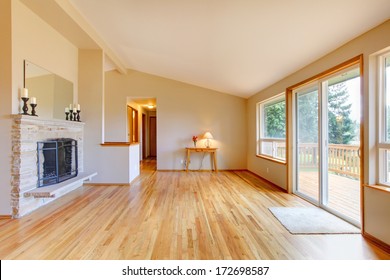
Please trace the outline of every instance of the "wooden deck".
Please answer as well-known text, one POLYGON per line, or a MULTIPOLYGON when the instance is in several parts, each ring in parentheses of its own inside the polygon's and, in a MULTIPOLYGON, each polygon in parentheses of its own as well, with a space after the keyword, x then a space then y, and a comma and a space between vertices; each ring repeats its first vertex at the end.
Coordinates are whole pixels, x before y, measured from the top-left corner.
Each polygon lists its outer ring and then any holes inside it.
MULTIPOLYGON (((328 202, 327 206, 359 222, 361 221, 360 208, 360 185, 358 180, 352 179, 342 176, 334 174, 329 173, 328 178, 329 191, 328 202)), ((308 195, 313 198, 318 198, 318 174, 315 172, 306 171, 308 172, 300 172, 300 191, 308 195)))

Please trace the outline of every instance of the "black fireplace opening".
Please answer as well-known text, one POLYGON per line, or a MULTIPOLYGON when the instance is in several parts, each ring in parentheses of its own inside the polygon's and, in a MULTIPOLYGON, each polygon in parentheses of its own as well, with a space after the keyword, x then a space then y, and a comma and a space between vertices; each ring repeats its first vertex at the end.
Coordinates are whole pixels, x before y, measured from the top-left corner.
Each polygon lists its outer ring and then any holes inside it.
POLYGON ((53 139, 45 141, 37 142, 37 153, 38 175, 38 187, 42 187, 62 182, 78 175, 78 160, 77 141, 69 138, 61 138, 59 139, 53 139))

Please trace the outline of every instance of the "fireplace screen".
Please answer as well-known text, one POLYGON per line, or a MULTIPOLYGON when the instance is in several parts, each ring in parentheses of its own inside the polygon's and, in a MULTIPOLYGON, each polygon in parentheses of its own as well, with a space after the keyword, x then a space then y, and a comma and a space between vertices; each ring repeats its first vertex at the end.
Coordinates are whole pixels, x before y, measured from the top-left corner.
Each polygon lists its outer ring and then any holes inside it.
POLYGON ((73 139, 62 138, 60 139, 56 139, 39 142, 37 143, 38 187, 42 187, 62 182, 78 175, 77 141, 73 139))

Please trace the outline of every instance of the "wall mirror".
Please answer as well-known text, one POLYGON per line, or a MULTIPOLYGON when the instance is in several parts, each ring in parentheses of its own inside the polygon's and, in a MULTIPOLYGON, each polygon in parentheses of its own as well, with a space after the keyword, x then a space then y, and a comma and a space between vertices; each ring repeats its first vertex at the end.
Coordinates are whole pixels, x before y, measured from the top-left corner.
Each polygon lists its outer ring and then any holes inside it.
POLYGON ((25 60, 24 63, 24 87, 28 89, 29 98, 33 97, 37 97, 37 106, 36 110, 39 117, 50 119, 65 119, 65 107, 69 107, 69 104, 73 104, 73 83, 29 61, 25 60))

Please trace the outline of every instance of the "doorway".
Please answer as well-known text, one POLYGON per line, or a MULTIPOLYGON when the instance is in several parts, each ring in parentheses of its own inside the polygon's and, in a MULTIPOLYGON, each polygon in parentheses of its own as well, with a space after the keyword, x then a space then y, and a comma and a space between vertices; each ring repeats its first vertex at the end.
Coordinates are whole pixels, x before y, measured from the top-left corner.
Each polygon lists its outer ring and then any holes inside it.
MULTIPOLYGON (((128 107, 128 115, 132 116, 133 111, 135 111, 136 119, 134 125, 132 120, 129 116, 129 137, 131 137, 131 132, 132 126, 135 127, 136 134, 134 135, 139 143, 139 150, 141 165, 141 167, 147 166, 147 169, 157 166, 157 102, 156 98, 150 97, 128 97, 127 101, 128 107)), ((144 170, 142 167, 140 170, 144 170)))
POLYGON ((156 157, 157 155, 157 120, 156 116, 150 116, 149 123, 149 136, 150 152, 150 156, 152 157, 156 157))
POLYGON ((357 64, 295 89, 293 93, 293 102, 295 119, 294 124, 295 129, 294 142, 296 148, 294 154, 294 171, 293 192, 299 196, 357 226, 361 224, 360 201, 361 186, 360 177, 361 150, 360 127, 360 95, 360 68, 357 64))
POLYGON ((147 127, 146 120, 146 114, 144 113, 142 113, 142 149, 141 160, 147 159, 146 158, 146 125, 147 127))

